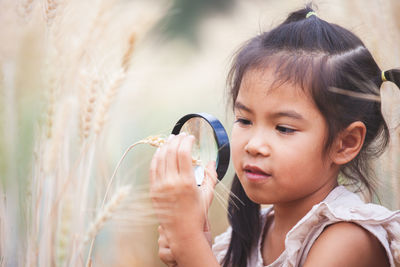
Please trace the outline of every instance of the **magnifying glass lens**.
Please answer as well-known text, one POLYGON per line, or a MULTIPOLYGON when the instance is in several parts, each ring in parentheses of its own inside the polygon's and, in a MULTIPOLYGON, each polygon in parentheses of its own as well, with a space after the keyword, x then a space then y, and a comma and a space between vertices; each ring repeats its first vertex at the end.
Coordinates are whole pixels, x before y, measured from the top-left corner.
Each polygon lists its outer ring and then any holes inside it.
POLYGON ((195 141, 192 152, 192 155, 194 159, 194 171, 197 185, 201 185, 205 174, 204 170, 210 161, 216 161, 217 180, 221 180, 225 175, 229 165, 230 149, 228 136, 223 126, 219 120, 210 114, 204 113, 192 113, 184 116, 176 123, 171 133, 177 135, 181 132, 185 132, 195 137, 195 141))
POLYGON ((194 165, 194 170, 197 184, 200 185, 204 178, 204 172, 205 168, 210 161, 217 161, 218 153, 218 146, 214 136, 214 132, 213 129, 207 121, 200 117, 193 117, 185 122, 181 128, 180 132, 184 132, 195 137, 195 142, 193 146, 192 155, 196 162, 194 165))

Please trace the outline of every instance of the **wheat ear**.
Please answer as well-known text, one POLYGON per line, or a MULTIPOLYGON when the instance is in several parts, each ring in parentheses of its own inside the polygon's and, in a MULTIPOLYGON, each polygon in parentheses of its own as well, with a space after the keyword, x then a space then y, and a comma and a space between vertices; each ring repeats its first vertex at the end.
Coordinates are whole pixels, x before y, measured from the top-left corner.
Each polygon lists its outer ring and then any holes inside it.
POLYGON ((110 200, 104 207, 96 217, 96 218, 92 223, 88 230, 86 236, 85 234, 84 244, 93 239, 104 225, 112 216, 120 205, 129 194, 131 190, 131 186, 124 186, 120 188, 119 188, 112 198, 110 200))
POLYGON ((97 119, 95 131, 98 135, 102 131, 111 102, 114 98, 118 91, 118 90, 125 79, 129 68, 129 64, 134 50, 135 39, 135 35, 131 34, 129 38, 128 45, 126 50, 122 58, 121 63, 121 70, 116 75, 112 81, 111 81, 109 89, 105 93, 102 98, 101 105, 100 105, 97 119))
POLYGON ((106 222, 110 219, 117 209, 128 195, 129 195, 131 188, 130 186, 124 186, 119 188, 115 194, 110 200, 104 207, 96 217, 96 218, 90 226, 84 239, 83 245, 92 240, 91 243, 88 255, 86 266, 91 266, 91 256, 93 248, 95 238, 99 232, 106 222))

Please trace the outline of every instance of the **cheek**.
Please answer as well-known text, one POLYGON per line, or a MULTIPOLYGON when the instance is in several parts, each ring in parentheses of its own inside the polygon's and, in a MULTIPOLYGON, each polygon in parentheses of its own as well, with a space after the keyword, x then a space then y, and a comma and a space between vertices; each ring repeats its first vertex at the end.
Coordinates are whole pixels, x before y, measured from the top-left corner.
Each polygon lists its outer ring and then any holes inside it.
POLYGON ((238 170, 238 166, 240 166, 240 160, 242 157, 242 153, 244 152, 245 140, 244 136, 237 127, 234 126, 232 130, 231 137, 231 149, 232 161, 234 165, 234 167, 236 171, 238 170))
POLYGON ((280 164, 280 171, 292 174, 289 176, 295 177, 300 175, 304 175, 320 171, 324 164, 324 157, 322 149, 323 147, 322 143, 314 138, 303 138, 302 140, 298 140, 290 145, 280 149, 279 155, 280 159, 284 164, 280 164))
POLYGON ((299 163, 305 163, 310 161, 314 161, 317 155, 320 157, 322 154, 321 149, 320 138, 314 134, 306 133, 300 133, 293 136, 280 136, 270 140, 274 151, 274 155, 279 157, 285 161, 284 158, 288 161, 293 161, 299 163))

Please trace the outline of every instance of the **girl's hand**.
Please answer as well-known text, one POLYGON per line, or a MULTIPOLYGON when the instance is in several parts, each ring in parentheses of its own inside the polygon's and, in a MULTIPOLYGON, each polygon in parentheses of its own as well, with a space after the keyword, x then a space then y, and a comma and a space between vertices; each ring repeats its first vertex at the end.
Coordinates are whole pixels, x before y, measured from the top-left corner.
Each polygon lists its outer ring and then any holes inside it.
POLYGON ((189 241, 200 236, 204 237, 203 231, 207 221, 207 213, 213 197, 213 192, 217 179, 217 175, 215 169, 215 163, 209 164, 206 169, 205 176, 202 186, 198 187, 196 184, 193 169, 191 152, 194 141, 194 137, 183 134, 176 136, 172 136, 168 139, 167 143, 158 149, 153 158, 150 170, 150 189, 153 205, 163 228, 171 249, 176 244, 182 244, 182 241, 189 241))

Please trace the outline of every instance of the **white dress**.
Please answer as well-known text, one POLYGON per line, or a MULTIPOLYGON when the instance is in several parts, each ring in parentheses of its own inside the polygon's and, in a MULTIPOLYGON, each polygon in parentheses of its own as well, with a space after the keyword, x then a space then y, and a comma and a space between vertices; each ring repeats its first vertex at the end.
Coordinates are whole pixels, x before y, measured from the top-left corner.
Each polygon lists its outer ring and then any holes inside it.
MULTIPOLYGON (((366 204, 356 194, 349 191, 344 186, 338 186, 320 203, 315 205, 288 233, 285 240, 285 249, 278 259, 277 259, 267 267, 295 267, 303 265, 311 247, 323 230, 329 225, 338 222, 344 221, 356 223, 364 228, 374 235, 381 243, 385 249, 389 259, 391 267, 400 267, 400 211, 393 212, 382 206, 370 203, 366 204)), ((230 226, 227 231, 216 237, 212 249, 220 265, 224 257, 229 246, 232 230, 230 226)), ((248 260, 248 267, 264 267, 261 252, 261 246, 262 236, 260 236, 257 247, 254 248, 248 260)), ((261 210, 263 228, 265 226, 268 213, 273 209, 271 208, 261 210)))

